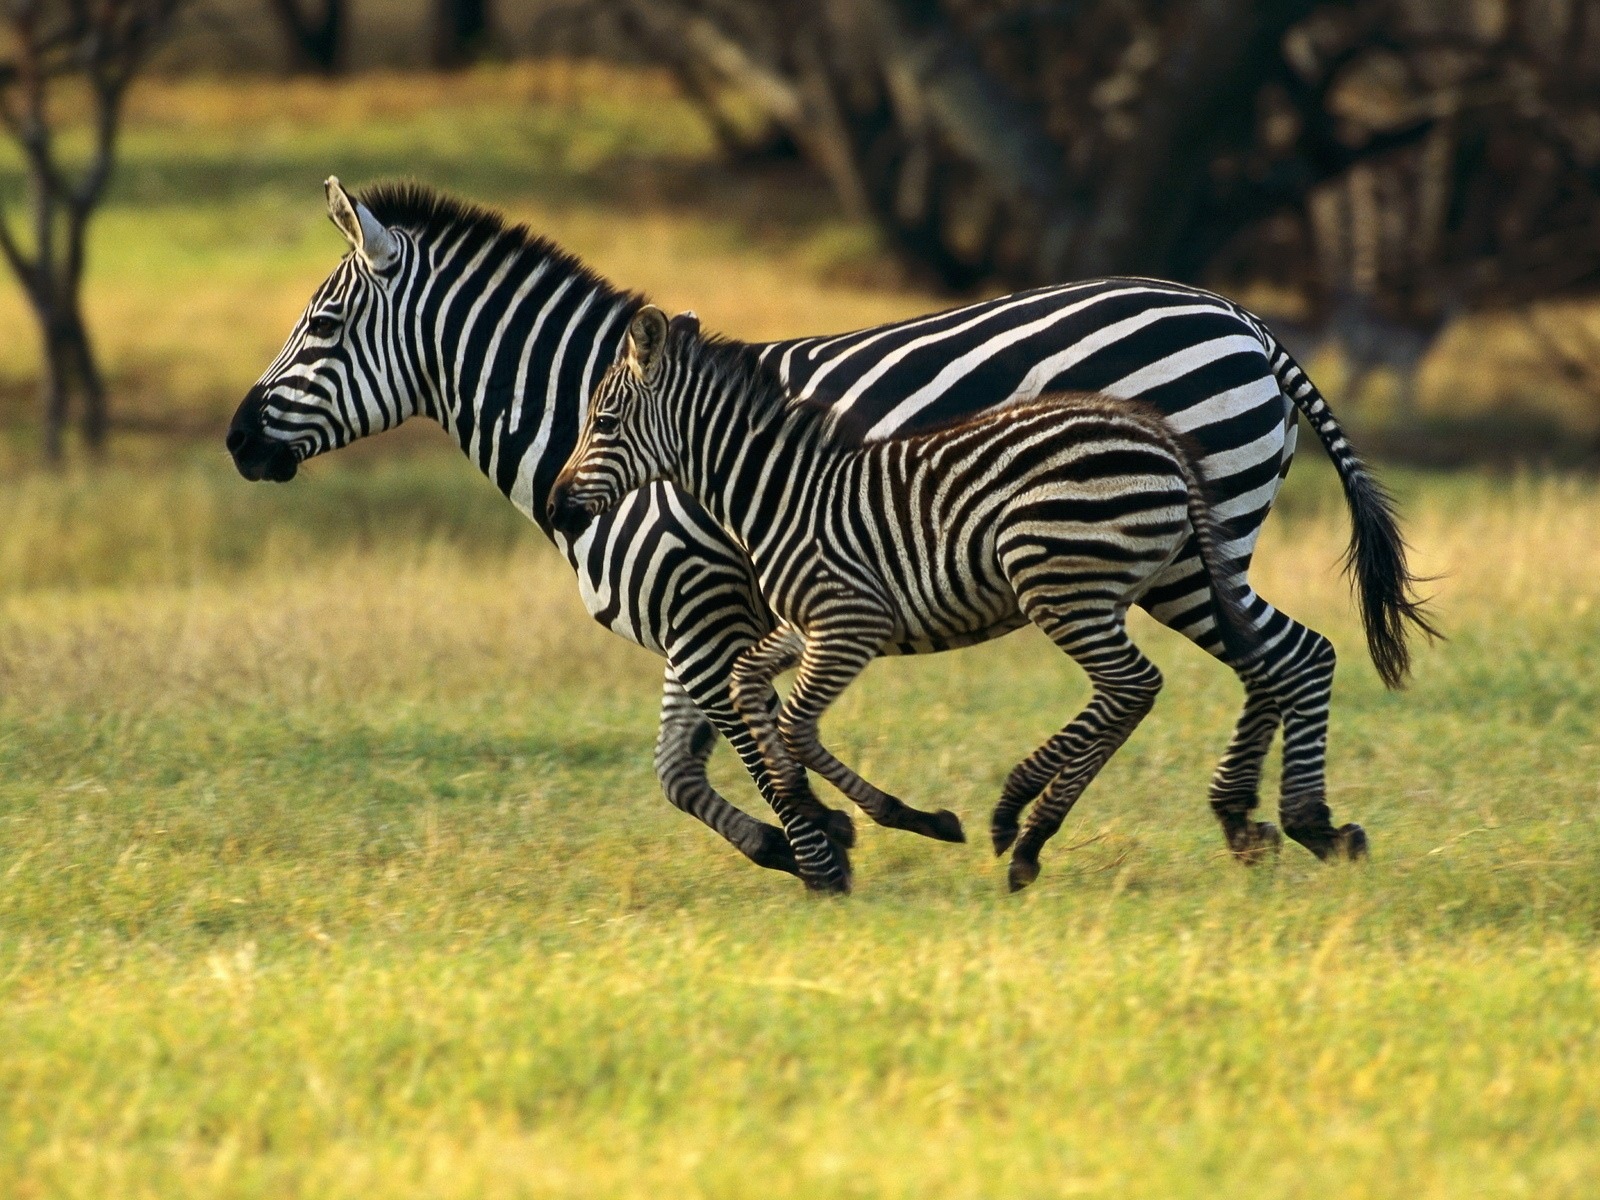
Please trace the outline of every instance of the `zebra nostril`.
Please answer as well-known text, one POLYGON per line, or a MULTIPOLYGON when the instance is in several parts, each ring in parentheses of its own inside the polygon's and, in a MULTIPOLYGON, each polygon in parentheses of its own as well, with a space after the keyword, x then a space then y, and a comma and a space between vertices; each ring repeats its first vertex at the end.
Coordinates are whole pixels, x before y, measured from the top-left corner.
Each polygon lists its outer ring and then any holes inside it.
POLYGON ((243 448, 248 440, 248 434, 240 429, 233 429, 228 432, 226 439, 226 448, 231 453, 236 453, 243 448))

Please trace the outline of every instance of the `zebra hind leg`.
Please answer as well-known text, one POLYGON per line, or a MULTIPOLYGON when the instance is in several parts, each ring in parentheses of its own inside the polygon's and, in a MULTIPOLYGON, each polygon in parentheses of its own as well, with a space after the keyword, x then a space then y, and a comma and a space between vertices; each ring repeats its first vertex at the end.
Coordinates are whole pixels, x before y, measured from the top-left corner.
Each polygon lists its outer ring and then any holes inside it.
POLYGON ((655 769, 667 798, 676 807, 705 823, 758 866, 798 875, 798 866, 783 829, 753 818, 724 799, 711 785, 705 768, 717 736, 716 727, 704 716, 669 666, 665 678, 659 731, 655 751, 655 769))
MULTIPOLYGON (((1073 720, 1013 772, 1000 806, 1011 804, 1050 765, 1060 763, 1016 839, 1007 875, 1010 891, 1019 891, 1038 878, 1040 851, 1059 828, 1084 790, 1153 706, 1163 682, 1159 670, 1138 649, 1127 635, 1124 612, 1112 608, 1096 613, 1079 609, 1069 612, 1037 611, 1024 600, 1024 610, 1089 676, 1094 690, 1090 702, 1073 720)), ((1003 852, 1007 821, 1014 827, 1019 804, 1003 813, 998 807, 993 827, 998 854, 1003 852)))
MULTIPOLYGON (((1264 761, 1280 722, 1284 732, 1283 798, 1279 809, 1284 832, 1324 859, 1342 854, 1356 859, 1366 853, 1366 838, 1359 826, 1333 827, 1325 801, 1325 767, 1328 709, 1335 658, 1327 639, 1278 610, 1249 588, 1241 603, 1261 633, 1264 652, 1239 673, 1248 693, 1229 746, 1211 781, 1210 801, 1232 852, 1244 863, 1256 863, 1276 852, 1283 841, 1275 825, 1254 819, 1264 761)), ((1216 629, 1209 589, 1192 538, 1181 556, 1163 572, 1139 602, 1152 616, 1218 658, 1227 661, 1216 629)))
POLYGON ((1349 823, 1334 827, 1326 800, 1325 771, 1329 711, 1336 656, 1331 643, 1318 632, 1290 621, 1291 628, 1262 663, 1275 693, 1283 719, 1283 760, 1280 812, 1284 833, 1324 861, 1340 858, 1355 860, 1367 857, 1367 836, 1360 825, 1349 823))

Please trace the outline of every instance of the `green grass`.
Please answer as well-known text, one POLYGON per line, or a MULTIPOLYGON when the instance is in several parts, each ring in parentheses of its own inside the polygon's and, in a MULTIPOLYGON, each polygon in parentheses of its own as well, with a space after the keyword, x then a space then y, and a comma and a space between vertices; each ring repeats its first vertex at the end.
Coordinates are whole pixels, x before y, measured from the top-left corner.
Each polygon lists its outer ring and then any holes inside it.
MULTIPOLYGON (((1600 1171, 1600 743, 1600 488, 1584 479, 1391 473, 1450 642, 1422 652, 1414 689, 1391 696, 1376 683, 1336 567, 1347 525, 1330 473, 1309 448, 1268 527, 1254 576, 1266 596, 1334 637, 1342 662, 1333 721, 1330 800, 1374 838, 1369 865, 1328 870, 1291 847, 1274 867, 1245 872, 1225 856, 1203 795, 1241 697, 1232 676, 1164 630, 1135 628, 1169 682, 1158 709, 1097 782, 1046 854, 1042 879, 1016 898, 982 846, 946 847, 861 825, 856 896, 817 903, 792 880, 756 870, 661 798, 650 767, 660 662, 590 623, 563 562, 437 435, 399 433, 314 464, 290 487, 244 485, 217 446, 221 423, 339 248, 320 211, 320 177, 409 170, 515 208, 625 281, 746 335, 846 326, 935 305, 936 298, 839 282, 820 260, 881 261, 809 194, 716 172, 688 114, 648 78, 514 71, 443 82, 380 78, 335 91, 315 85, 168 83, 139 92, 124 174, 97 243, 91 298, 124 412, 189 424, 199 441, 122 437, 108 466, 50 476, 24 470, 28 431, 16 431, 0 482, 0 1156, 0 1197, 1018 1196, 1588 1196, 1600 1171)), ((971 651, 873 666, 824 727, 840 756, 914 803, 955 808, 978 834, 1009 766, 1083 703, 1083 679, 1035 633, 971 651)), ((0 343, 0 393, 20 418, 32 365, 25 338, 0 343)), ((725 794, 751 806, 752 791, 723 749, 712 770, 725 794)))
MULTIPOLYGON (((1261 557, 1267 593, 1334 634, 1344 658, 1333 732, 1332 800, 1375 840, 1366 868, 1328 870, 1292 848, 1275 868, 1247 873, 1224 858, 1203 791, 1239 697, 1230 676, 1162 630, 1138 630, 1170 681, 1158 710, 1097 783, 1048 853, 1041 882, 1014 899, 987 853, 863 827, 854 898, 811 902, 792 880, 757 871, 662 801, 650 771, 656 661, 588 623, 560 559, 498 517, 469 521, 488 485, 425 457, 386 466, 322 464, 292 488, 248 488, 203 465, 152 481, 116 475, 9 485, 3 499, 38 524, 114 495, 137 513, 187 495, 189 569, 171 574, 135 543, 107 558, 94 536, 0 540, 14 573, 0 612, 0 1194, 26 1196, 1006 1195, 1584 1195, 1600 1163, 1600 851, 1593 715, 1600 700, 1600 493, 1557 481, 1402 480, 1423 566, 1450 570, 1439 600, 1452 642, 1425 654, 1414 690, 1389 696, 1375 683, 1333 568, 1343 523, 1322 471, 1298 475, 1261 557), (252 511, 277 543, 240 548, 252 511), (400 516, 382 540, 370 535, 375 512, 400 516)), ((977 832, 1008 766, 1083 700, 1082 680, 1034 634, 974 651, 877 665, 828 722, 846 759, 913 800, 953 806, 977 832)), ((752 798, 724 752, 714 762, 728 795, 752 798)))

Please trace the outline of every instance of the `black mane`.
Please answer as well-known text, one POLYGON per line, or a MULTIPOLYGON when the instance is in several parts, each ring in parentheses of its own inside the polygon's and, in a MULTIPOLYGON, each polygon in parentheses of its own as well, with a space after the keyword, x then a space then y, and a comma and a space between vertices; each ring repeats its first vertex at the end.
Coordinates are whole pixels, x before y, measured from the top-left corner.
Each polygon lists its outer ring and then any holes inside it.
POLYGON ((355 196, 382 224, 437 241, 443 234, 471 232, 488 241, 514 238, 521 248, 605 295, 626 296, 639 303, 639 296, 622 290, 551 240, 530 230, 526 224, 510 221, 499 212, 412 181, 387 181, 364 189, 355 196))
POLYGON ((721 389, 739 394, 749 406, 753 422, 759 424, 801 413, 825 424, 831 439, 846 445, 849 440, 832 427, 829 418, 834 415, 828 405, 814 399, 797 400, 773 367, 762 361, 760 353, 748 343, 675 325, 670 327, 666 347, 667 354, 684 362, 691 371, 709 376, 721 389))

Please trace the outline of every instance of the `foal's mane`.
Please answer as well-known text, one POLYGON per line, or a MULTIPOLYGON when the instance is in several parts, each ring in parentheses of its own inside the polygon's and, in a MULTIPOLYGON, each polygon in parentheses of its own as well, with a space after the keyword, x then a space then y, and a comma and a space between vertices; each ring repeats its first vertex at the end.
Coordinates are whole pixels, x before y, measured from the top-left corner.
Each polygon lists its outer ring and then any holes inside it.
POLYGON ((828 420, 832 412, 828 405, 814 399, 796 399, 773 367, 763 361, 757 350, 748 343, 674 324, 669 329, 665 352, 669 357, 681 363, 692 373, 709 381, 718 392, 737 395, 748 406, 753 424, 764 425, 769 421, 798 416, 825 424, 830 441, 840 445, 849 443, 828 420))

